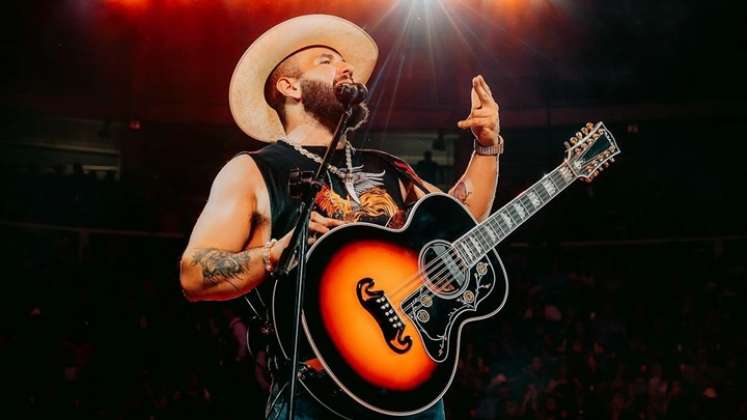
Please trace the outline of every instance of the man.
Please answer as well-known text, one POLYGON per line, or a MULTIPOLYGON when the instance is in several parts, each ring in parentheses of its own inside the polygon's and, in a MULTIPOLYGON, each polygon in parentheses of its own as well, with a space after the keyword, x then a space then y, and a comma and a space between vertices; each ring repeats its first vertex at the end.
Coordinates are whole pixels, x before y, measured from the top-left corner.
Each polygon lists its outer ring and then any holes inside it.
MULTIPOLYGON (((252 154, 238 154, 223 167, 214 180, 206 206, 197 221, 181 261, 181 284, 186 298, 192 301, 234 299, 260 286, 274 268, 290 239, 297 203, 288 196, 288 172, 292 169, 312 170, 317 167, 343 110, 333 93, 336 84, 367 81, 376 63, 378 49, 372 38, 359 27, 343 19, 325 15, 307 15, 286 21, 269 30, 254 42, 240 59, 232 77, 229 95, 232 114, 240 128, 252 138, 273 143, 252 154)), ((327 186, 317 195, 309 229, 312 238, 348 222, 366 221, 383 224, 393 221, 412 200, 439 189, 420 180, 405 163, 384 153, 356 151, 342 140, 340 150, 332 160, 332 167, 326 175, 327 186)), ((475 136, 475 153, 464 175, 450 191, 480 221, 489 214, 495 191, 502 140, 499 135, 498 108, 484 79, 479 75, 472 80, 472 108, 468 117, 457 124, 461 128, 470 128, 475 136)), ((281 395, 282 386, 274 384, 267 415, 272 418, 284 417, 286 396, 281 395)), ((296 413, 304 418, 321 418, 326 415, 323 409, 299 394, 296 413)), ((441 401, 417 418, 444 418, 441 401)), ((367 109, 361 105, 355 109, 352 125, 357 127, 366 119, 367 109)))

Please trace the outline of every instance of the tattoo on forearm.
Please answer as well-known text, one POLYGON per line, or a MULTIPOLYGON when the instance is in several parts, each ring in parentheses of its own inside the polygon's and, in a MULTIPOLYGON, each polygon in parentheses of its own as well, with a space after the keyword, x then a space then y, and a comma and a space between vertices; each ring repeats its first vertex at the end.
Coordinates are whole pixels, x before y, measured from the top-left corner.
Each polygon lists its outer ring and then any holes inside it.
POLYGON ((463 180, 459 180, 457 184, 453 187, 449 193, 454 197, 464 204, 466 204, 468 197, 472 194, 471 187, 471 183, 467 180, 468 181, 463 180))
POLYGON ((211 248, 196 250, 193 256, 193 264, 201 267, 203 276, 203 282, 211 284, 217 284, 224 281, 233 284, 230 279, 236 279, 248 270, 250 261, 250 256, 248 251, 237 253, 211 248))

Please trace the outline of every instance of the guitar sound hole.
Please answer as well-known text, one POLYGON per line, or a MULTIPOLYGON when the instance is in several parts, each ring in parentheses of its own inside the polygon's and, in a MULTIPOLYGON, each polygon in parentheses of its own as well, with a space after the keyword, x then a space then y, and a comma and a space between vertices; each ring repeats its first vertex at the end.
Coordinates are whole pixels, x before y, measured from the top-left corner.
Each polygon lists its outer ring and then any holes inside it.
POLYGON ((458 294, 465 284, 465 264, 451 244, 449 242, 437 240, 426 245, 421 252, 420 257, 420 266, 424 272, 428 287, 435 293, 444 296, 450 296, 458 294))

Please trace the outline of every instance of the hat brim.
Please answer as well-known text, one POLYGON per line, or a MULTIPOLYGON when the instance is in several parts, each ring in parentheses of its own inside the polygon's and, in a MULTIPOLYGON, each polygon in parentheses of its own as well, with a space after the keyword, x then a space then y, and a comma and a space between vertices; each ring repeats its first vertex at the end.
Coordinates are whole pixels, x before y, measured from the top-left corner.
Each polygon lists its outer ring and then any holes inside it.
POLYGON ((353 66, 356 82, 366 83, 375 67, 378 55, 378 48, 374 40, 363 29, 351 22, 335 16, 318 14, 300 16, 283 22, 271 28, 252 43, 239 60, 232 76, 229 88, 229 104, 233 118, 242 131, 254 139, 265 142, 273 142, 286 134, 276 111, 269 106, 264 95, 266 79, 280 62, 297 51, 312 46, 327 46, 338 52, 345 60, 353 66))

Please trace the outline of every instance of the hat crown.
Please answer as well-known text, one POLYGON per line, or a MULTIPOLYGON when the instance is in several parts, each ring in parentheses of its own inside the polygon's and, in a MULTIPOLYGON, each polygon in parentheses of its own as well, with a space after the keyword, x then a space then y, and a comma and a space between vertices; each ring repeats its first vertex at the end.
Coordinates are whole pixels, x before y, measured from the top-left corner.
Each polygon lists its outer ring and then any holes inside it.
POLYGON ((238 126, 249 136, 260 141, 272 142, 286 134, 276 111, 267 102, 265 96, 265 87, 267 79, 274 69, 284 60, 300 50, 315 46, 329 47, 337 52, 356 69, 356 80, 364 84, 369 78, 375 66, 378 55, 378 48, 374 40, 360 27, 345 19, 330 15, 315 14, 296 17, 285 21, 269 29, 252 43, 239 60, 232 76, 229 89, 229 104, 232 115, 238 126))

